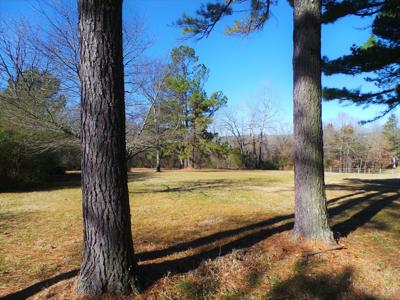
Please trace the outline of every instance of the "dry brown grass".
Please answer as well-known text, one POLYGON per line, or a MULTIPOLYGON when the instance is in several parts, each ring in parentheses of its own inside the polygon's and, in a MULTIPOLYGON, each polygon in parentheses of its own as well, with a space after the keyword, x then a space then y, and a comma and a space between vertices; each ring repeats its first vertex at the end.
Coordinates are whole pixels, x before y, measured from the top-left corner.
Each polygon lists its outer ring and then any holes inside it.
MULTIPOLYGON (((394 179, 396 174, 378 175, 327 174, 327 192, 333 228, 340 236, 341 250, 324 249, 322 245, 292 242, 289 235, 292 224, 293 193, 292 172, 274 171, 167 171, 159 174, 146 170, 135 170, 130 176, 130 191, 135 249, 148 286, 142 295, 125 298, 150 299, 400 299, 400 214, 399 179, 394 179)), ((72 180, 62 185, 56 184, 42 190, 0 194, 0 296, 22 291, 36 299, 75 299, 73 271, 80 267, 82 226, 79 182, 72 180), (44 283, 50 287, 38 293, 44 286, 36 283, 44 283)), ((20 294, 12 294, 14 298, 20 294)))

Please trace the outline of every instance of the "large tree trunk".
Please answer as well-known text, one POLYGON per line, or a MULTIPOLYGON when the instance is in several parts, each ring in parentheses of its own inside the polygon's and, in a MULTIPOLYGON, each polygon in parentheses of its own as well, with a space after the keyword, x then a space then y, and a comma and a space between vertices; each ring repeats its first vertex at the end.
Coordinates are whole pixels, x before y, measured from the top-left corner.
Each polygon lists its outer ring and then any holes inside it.
POLYGON ((133 249, 127 179, 125 136, 125 115, 122 46, 122 0, 78 0, 81 59, 80 69, 81 87, 81 109, 82 175, 83 214, 84 224, 84 239, 83 260, 77 284, 77 293, 97 296, 107 292, 127 294, 138 290, 138 276, 133 249))
POLYGON ((324 185, 323 146, 321 112, 321 60, 320 56, 321 42, 321 0, 294 0, 294 54, 293 58, 294 78, 294 125, 295 147, 294 151, 295 157, 295 224, 293 232, 293 236, 297 238, 316 239, 330 243, 334 242, 333 235, 328 224, 326 200, 324 185))

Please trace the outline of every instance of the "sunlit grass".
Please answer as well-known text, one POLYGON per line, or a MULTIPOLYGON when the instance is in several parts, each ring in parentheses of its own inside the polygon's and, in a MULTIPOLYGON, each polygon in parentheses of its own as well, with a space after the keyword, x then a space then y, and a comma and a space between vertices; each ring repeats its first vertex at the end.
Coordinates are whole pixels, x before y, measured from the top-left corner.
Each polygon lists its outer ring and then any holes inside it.
MULTIPOLYGON (((362 294, 395 299, 400 287, 400 216, 399 187, 393 179, 397 174, 370 175, 366 174, 327 174, 327 195, 332 216, 332 223, 341 232, 350 231, 339 241, 346 249, 321 254, 301 262, 309 248, 291 243, 287 231, 293 210, 293 173, 288 171, 168 171, 157 173, 147 170, 137 170, 130 174, 129 185, 134 242, 140 265, 158 267, 168 262, 185 263, 187 258, 204 256, 205 262, 188 273, 165 277, 156 285, 149 288, 144 296, 163 299, 268 299, 286 291, 288 297, 297 292, 305 298, 309 296, 318 297, 333 295, 334 290, 317 287, 320 280, 338 288, 339 292, 351 294, 355 299, 362 294), (261 234, 261 238, 242 248, 236 241, 241 240, 248 241, 261 234), (154 251, 167 249, 178 244, 182 246, 155 256, 154 251), (220 258, 208 260, 218 247, 222 249, 220 258), (267 224, 259 223, 279 216, 287 216, 267 224), (226 249, 229 245, 240 246, 241 250, 226 249), (210 236, 191 246, 190 241, 210 236), (342 291, 342 285, 351 285, 350 291, 342 291), (302 279, 309 290, 300 290, 302 279), (268 232, 272 228, 277 228, 274 234, 268 232), (146 253, 154 254, 146 258, 146 253)), ((0 194, 0 295, 5 295, 61 273, 80 268, 82 235, 81 198, 79 180, 73 180, 65 184, 54 183, 42 190, 4 193, 0 194)))

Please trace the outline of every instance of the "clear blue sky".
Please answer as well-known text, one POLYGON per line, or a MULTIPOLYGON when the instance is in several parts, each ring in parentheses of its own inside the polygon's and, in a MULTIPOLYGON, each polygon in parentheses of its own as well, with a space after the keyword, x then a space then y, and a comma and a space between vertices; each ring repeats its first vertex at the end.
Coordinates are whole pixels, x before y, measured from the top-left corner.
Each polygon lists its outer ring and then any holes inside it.
MULTIPOLYGON (((231 19, 226 20, 217 26, 209 38, 197 42, 180 40, 182 36, 179 28, 170 25, 184 13, 192 14, 203 1, 195 0, 124 0, 124 19, 137 15, 143 20, 147 33, 154 41, 147 55, 154 58, 167 59, 170 51, 174 47, 185 44, 194 48, 201 60, 211 71, 206 88, 208 92, 222 90, 229 100, 229 106, 240 108, 246 102, 256 101, 257 97, 262 91, 283 110, 283 122, 292 124, 292 67, 291 63, 292 53, 292 10, 286 0, 280 0, 278 5, 272 7, 272 17, 266 24, 262 32, 255 33, 247 37, 232 37, 224 36, 223 31, 225 26, 231 19)), ((322 54, 332 58, 348 53, 351 44, 360 44, 366 41, 370 34, 370 18, 347 17, 332 25, 324 26, 322 34, 322 54)), ((323 103, 323 121, 327 122, 333 119, 340 113, 344 113, 358 120, 371 118, 382 108, 371 106, 365 109, 351 105, 341 105, 337 102, 323 103)), ((42 0, 0 0, 0 18, 12 19, 23 16, 34 22, 41 22, 29 3, 39 2, 42 0)), ((362 87, 364 91, 372 88, 359 77, 343 76, 323 77, 323 84, 333 86, 362 87)), ((68 1, 75 3, 75 0, 63 0, 68 1)))

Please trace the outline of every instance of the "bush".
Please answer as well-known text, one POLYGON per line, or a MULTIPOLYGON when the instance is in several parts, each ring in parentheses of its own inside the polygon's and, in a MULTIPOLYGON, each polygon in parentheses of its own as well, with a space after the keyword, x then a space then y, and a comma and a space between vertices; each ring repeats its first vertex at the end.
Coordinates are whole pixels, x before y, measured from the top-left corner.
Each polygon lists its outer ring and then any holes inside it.
POLYGON ((5 130, 0 128, 0 189, 6 189, 18 187, 29 187, 38 185, 47 181, 57 172, 58 166, 58 155, 50 152, 44 152, 38 153, 26 142, 27 138, 17 132, 10 130, 5 130))

